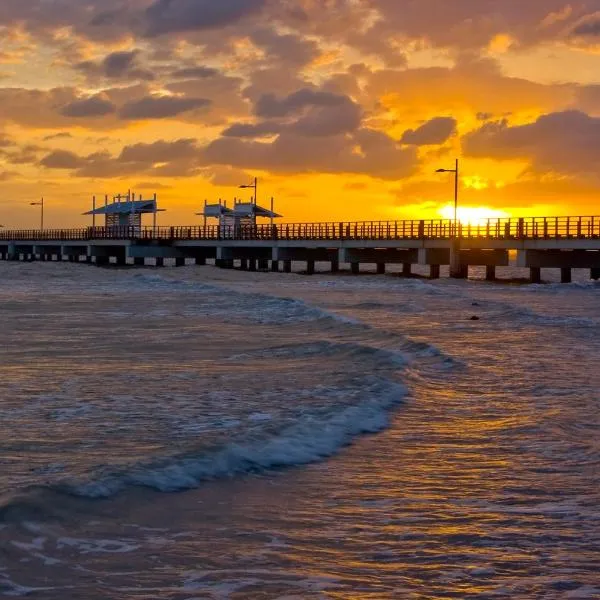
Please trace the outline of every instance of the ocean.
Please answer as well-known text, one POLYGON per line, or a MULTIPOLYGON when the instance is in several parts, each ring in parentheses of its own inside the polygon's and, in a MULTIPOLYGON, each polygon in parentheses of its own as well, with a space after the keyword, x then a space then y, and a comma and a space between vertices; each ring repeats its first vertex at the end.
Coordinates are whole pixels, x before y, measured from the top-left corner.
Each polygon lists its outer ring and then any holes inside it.
POLYGON ((487 283, 477 271, 471 281, 405 279, 397 276, 251 273, 203 267, 122 269, 57 263, 2 263, 0 274, 0 596, 48 599, 274 599, 402 599, 473 598, 598 599, 600 594, 600 288, 579 271, 573 285, 556 284, 557 274, 549 271, 546 285, 526 285, 515 268, 509 282, 487 283))

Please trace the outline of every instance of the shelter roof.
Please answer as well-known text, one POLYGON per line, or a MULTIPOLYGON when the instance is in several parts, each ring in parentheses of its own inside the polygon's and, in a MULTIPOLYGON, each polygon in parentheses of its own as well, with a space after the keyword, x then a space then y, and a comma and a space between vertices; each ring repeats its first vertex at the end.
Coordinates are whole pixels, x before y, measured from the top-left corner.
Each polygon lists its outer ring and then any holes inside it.
POLYGON ((268 209, 264 208, 252 203, 237 203, 234 208, 234 215, 242 217, 249 217, 253 216, 255 217, 278 218, 282 216, 268 209))
POLYGON ((141 200, 137 201, 133 201, 117 202, 97 208, 94 210, 84 213, 86 215, 133 214, 152 213, 158 212, 157 205, 155 200, 141 200))
POLYGON ((203 212, 197 214, 201 216, 210 217, 219 217, 233 212, 232 210, 221 204, 212 204, 208 205, 205 205, 203 212))

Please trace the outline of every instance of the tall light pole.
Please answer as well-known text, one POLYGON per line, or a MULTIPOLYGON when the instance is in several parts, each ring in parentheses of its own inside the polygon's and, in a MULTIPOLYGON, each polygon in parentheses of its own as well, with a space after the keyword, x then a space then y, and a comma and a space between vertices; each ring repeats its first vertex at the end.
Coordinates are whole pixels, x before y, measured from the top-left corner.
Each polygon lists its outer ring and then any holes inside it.
POLYGON ((453 226, 454 232, 454 236, 456 236, 458 231, 458 201, 459 179, 459 161, 460 160, 456 159, 455 164, 455 169, 439 169, 435 172, 440 173, 454 173, 455 177, 454 196, 454 222, 453 226))
POLYGON ((33 206, 40 206, 41 208, 41 225, 40 230, 43 231, 44 229, 44 198, 42 197, 40 202, 31 202, 30 205, 33 206))
POLYGON ((242 189, 254 189, 254 204, 257 204, 257 194, 258 180, 255 176, 253 183, 248 185, 240 185, 239 188, 242 189))

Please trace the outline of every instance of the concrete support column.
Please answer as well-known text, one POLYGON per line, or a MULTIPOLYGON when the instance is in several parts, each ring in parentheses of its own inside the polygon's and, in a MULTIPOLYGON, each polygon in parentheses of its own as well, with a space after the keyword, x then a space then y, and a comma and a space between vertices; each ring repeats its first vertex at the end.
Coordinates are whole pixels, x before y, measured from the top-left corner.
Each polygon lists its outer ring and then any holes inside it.
POLYGON ((406 277, 410 277, 412 274, 412 264, 410 263, 403 263, 402 275, 406 277))
POLYGON ((175 260, 175 266, 178 267, 184 267, 186 263, 185 258, 183 257, 177 257, 175 260))
POLYGON ((197 257, 195 260, 195 264, 198 266, 205 266, 206 264, 206 258, 202 257, 197 257))
POLYGON ((351 265, 351 273, 355 275, 358 275, 360 272, 360 263, 356 262, 352 262, 351 265))
POLYGON ((283 263, 283 269, 285 273, 291 273, 292 271, 292 261, 290 260, 284 260, 283 263))
POLYGON ((561 283, 571 283, 572 281, 572 272, 571 268, 565 267, 567 268, 561 268, 561 283))
POLYGON ((279 272, 280 268, 280 262, 276 260, 273 260, 271 263, 271 268, 272 272, 279 272))
POLYGON ((134 265, 137 266, 145 266, 145 261, 144 257, 134 257, 134 265))
POLYGON ((486 268, 486 280, 489 281, 495 281, 496 279, 496 267, 492 265, 487 265, 486 268))
POLYGON ((315 272, 315 261, 313 260, 308 260, 307 263, 306 271, 307 275, 313 275, 315 272))
POLYGON ((430 279, 434 280, 435 279, 439 279, 440 277, 440 265, 436 265, 432 264, 429 268, 430 268, 430 279))
POLYGON ((377 263, 377 274, 385 274, 386 272, 386 264, 384 263, 377 263))
POLYGON ((530 282, 534 284, 538 284, 541 283, 541 268, 539 267, 531 267, 530 270, 530 282))
POLYGON ((468 266, 466 266, 461 263, 460 248, 460 240, 452 240, 450 251, 450 278, 463 279, 468 276, 468 266))
POLYGON ((269 263, 267 259, 259 259, 258 262, 258 269, 261 270, 268 270, 269 268, 269 263))
POLYGON ((590 277, 591 279, 596 281, 600 280, 600 268, 592 268, 590 273, 590 277))
POLYGON ((331 263, 331 273, 338 273, 340 268, 340 265, 339 260, 332 260, 331 263))
POLYGON ((156 257, 155 262, 156 266, 159 267, 164 267, 164 258, 162 257, 156 257))

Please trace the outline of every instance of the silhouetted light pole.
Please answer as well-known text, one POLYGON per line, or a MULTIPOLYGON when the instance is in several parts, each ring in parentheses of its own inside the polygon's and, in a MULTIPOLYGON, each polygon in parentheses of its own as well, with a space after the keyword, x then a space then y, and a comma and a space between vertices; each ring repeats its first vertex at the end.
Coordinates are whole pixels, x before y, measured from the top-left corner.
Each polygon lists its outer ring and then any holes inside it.
POLYGON ((454 173, 455 177, 454 209, 454 236, 456 236, 458 231, 458 200, 459 178, 459 161, 460 160, 456 159, 455 164, 455 169, 439 169, 435 172, 440 173, 454 173))
POLYGON ((40 202, 31 202, 30 205, 33 206, 40 206, 41 208, 41 226, 40 230, 43 231, 44 229, 44 198, 42 197, 40 202))
POLYGON ((240 185, 239 188, 242 189, 254 189, 254 204, 257 204, 257 192, 258 180, 255 176, 253 183, 248 185, 240 185))

